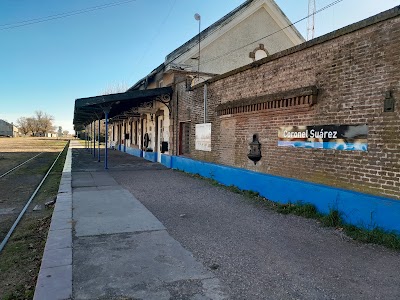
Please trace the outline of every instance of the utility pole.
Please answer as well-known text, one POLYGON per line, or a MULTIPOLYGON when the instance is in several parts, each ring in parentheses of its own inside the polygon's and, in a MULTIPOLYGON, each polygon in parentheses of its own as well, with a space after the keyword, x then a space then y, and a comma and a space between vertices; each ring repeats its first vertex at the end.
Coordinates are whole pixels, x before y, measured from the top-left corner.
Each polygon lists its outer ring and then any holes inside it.
POLYGON ((315 24, 316 3, 316 1, 314 0, 309 0, 308 7, 308 11, 307 30, 307 41, 308 41, 314 38, 315 24))
POLYGON ((199 82, 200 65, 200 48, 201 34, 200 36, 201 30, 201 17, 197 12, 194 16, 195 20, 197 20, 199 23, 199 31, 198 38, 199 36, 198 45, 199 50, 198 63, 198 80, 199 82))

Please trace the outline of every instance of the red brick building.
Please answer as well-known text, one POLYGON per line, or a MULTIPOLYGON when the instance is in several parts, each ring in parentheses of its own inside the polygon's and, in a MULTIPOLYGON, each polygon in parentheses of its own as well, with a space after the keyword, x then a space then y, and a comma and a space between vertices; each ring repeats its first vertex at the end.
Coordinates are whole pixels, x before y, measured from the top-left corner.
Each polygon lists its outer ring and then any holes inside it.
POLYGON ((400 11, 398 6, 391 10, 268 57, 222 75, 213 78, 189 91, 183 82, 175 87, 175 123, 176 153, 198 160, 231 166, 274 175, 377 195, 400 199, 400 100, 400 11), (327 149, 312 149, 278 146, 278 129, 284 126, 355 125, 368 125, 368 151, 346 151, 327 149), (206 92, 207 111, 206 122, 211 122, 211 151, 198 151, 195 146, 195 124, 204 123, 204 96, 206 92), (248 159, 249 145, 255 133, 259 137, 262 157, 256 165, 248 159), (394 102, 394 107, 384 109, 385 104, 391 106, 394 102))

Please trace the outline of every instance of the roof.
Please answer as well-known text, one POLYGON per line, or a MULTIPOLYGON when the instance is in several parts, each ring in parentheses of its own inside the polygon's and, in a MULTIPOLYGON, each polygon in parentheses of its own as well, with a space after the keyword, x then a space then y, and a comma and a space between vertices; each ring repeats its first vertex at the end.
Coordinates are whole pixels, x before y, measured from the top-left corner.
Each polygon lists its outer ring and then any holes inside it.
MULTIPOLYGON (((207 38, 235 19, 237 17, 253 4, 261 1, 259 0, 248 0, 233 10, 193 37, 188 41, 180 46, 167 55, 164 62, 146 76, 135 83, 129 90, 137 89, 144 84, 146 84, 146 81, 164 69, 165 67, 176 59, 184 54, 197 45, 199 41, 199 34, 202 41, 207 38)), ((267 0, 269 6, 275 8, 277 12, 281 16, 284 23, 291 24, 290 20, 287 17, 274 0, 267 0)), ((295 27, 296 26, 291 26, 290 29, 301 41, 305 41, 301 34, 295 27)))
MULTIPOLYGON (((168 62, 170 62, 193 47, 198 44, 198 39, 199 33, 192 38, 188 41, 167 55, 165 59, 165 63, 163 63, 152 71, 148 75, 136 82, 133 86, 128 89, 128 91, 138 89, 141 85, 145 83, 147 79, 155 75, 163 69, 168 62)), ((205 29, 200 33, 202 40, 208 36, 213 33, 216 29, 225 24, 230 22, 235 16, 239 12, 250 5, 250 4, 257 0, 247 0, 241 5, 205 29)))
MULTIPOLYGON (((165 63, 167 64, 174 60, 193 47, 198 44, 200 34, 201 40, 203 40, 217 31, 222 27, 229 23, 245 10, 253 4, 259 1, 257 0, 246 0, 243 4, 239 6, 205 29, 185 43, 176 49, 166 56, 165 63)), ((267 4, 276 9, 278 15, 279 13, 288 26, 291 22, 280 8, 275 2, 274 0, 269 0, 267 4)), ((300 40, 304 41, 304 39, 300 32, 293 26, 289 28, 297 35, 300 40)))
POLYGON ((155 99, 159 96, 168 95, 172 94, 172 87, 164 87, 160 88, 145 90, 136 90, 120 93, 83 98, 77 99, 75 100, 74 117, 73 123, 75 127, 75 130, 80 130, 86 125, 96 120, 105 118, 104 109, 110 109, 108 117, 112 118, 121 114, 145 102, 148 102, 155 99))
POLYGON ((129 91, 137 89, 149 79, 147 78, 150 78, 155 75, 159 72, 164 69, 165 66, 163 62, 161 65, 160 65, 156 68, 149 74, 138 81, 131 87, 126 91, 129 91))
POLYGON ((13 126, 14 125, 4 120, 0 119, 0 122, 4 124, 5 125, 13 126))

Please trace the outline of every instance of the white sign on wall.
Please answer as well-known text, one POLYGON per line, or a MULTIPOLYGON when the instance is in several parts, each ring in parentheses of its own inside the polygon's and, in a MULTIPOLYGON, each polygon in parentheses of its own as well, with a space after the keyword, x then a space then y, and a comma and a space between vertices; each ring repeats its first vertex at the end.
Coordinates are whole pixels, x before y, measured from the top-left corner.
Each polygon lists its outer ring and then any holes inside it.
POLYGON ((211 123, 205 123, 201 124, 196 124, 195 139, 195 148, 196 150, 205 151, 211 151, 211 123))

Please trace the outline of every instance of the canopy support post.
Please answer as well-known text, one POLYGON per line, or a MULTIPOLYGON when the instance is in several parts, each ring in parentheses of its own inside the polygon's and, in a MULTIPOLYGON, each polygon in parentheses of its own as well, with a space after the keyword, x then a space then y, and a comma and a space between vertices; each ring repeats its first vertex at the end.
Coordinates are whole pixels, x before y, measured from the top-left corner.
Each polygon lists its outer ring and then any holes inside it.
POLYGON ((98 162, 100 162, 100 157, 101 159, 100 152, 100 129, 101 121, 99 117, 98 122, 98 162))
POLYGON ((103 108, 103 109, 105 116, 105 163, 104 167, 107 171, 108 167, 108 115, 110 111, 110 109, 112 108, 108 107, 103 108))
POLYGON ((92 123, 90 123, 89 132, 89 147, 90 153, 91 155, 93 151, 92 148, 92 139, 93 141, 92 132, 92 123))
POLYGON ((85 133, 86 133, 87 144, 86 151, 89 152, 89 136, 88 129, 88 125, 86 125, 86 129, 85 133))
POLYGON ((95 159, 96 155, 96 138, 95 129, 96 129, 95 126, 96 128, 95 124, 96 125, 95 121, 92 122, 93 126, 93 156, 95 159))

